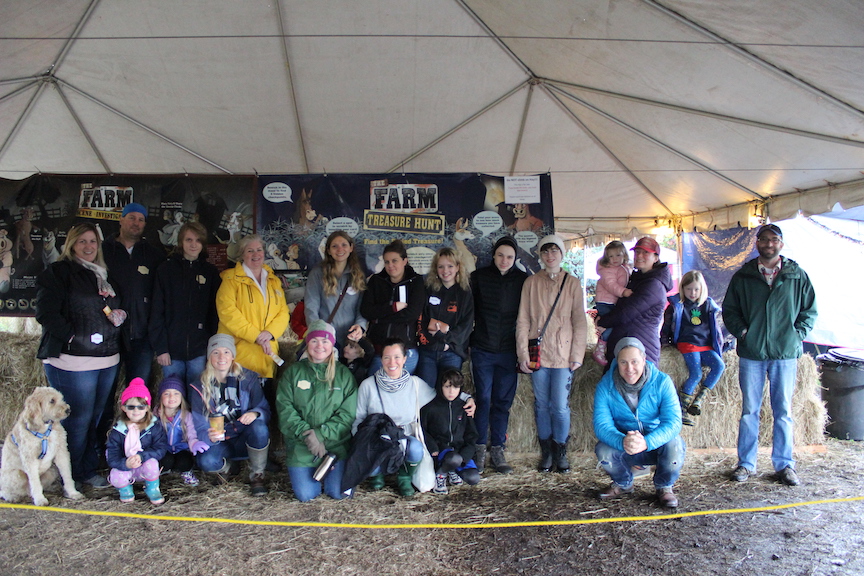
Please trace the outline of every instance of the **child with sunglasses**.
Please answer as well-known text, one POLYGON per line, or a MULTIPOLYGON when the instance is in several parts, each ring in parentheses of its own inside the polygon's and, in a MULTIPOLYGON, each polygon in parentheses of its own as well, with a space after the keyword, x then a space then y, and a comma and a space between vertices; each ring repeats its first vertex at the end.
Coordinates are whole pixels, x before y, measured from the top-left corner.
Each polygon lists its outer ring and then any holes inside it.
POLYGON ((134 502, 133 482, 144 481, 145 493, 153 505, 160 505, 165 501, 160 491, 159 472, 159 460, 164 457, 168 447, 164 429, 153 414, 151 408, 151 395, 142 378, 134 378, 121 395, 114 426, 107 436, 106 460, 111 469, 108 479, 112 486, 118 489, 121 502, 134 502))

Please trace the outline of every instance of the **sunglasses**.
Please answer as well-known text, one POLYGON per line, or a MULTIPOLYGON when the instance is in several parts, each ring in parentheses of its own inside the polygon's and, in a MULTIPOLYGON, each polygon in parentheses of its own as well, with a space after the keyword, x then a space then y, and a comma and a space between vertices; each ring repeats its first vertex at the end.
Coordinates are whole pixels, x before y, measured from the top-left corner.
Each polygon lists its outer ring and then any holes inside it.
POLYGON ((146 405, 125 405, 124 407, 125 409, 130 411, 139 410, 146 410, 148 406, 146 405))

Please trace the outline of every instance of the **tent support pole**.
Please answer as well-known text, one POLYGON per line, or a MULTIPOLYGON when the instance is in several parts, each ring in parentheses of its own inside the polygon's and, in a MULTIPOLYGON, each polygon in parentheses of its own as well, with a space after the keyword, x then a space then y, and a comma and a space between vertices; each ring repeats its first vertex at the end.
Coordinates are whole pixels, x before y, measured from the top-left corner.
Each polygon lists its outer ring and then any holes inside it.
POLYGON ((532 81, 529 85, 529 89, 527 94, 516 142, 509 172, 511 176, 514 174, 515 168, 520 151, 525 128, 532 98, 534 87, 536 83, 532 81))
POLYGON ((282 45, 289 91, 291 96, 291 104, 293 111, 297 128, 301 152, 306 173, 310 173, 310 170, 301 120, 298 107, 288 47, 288 37, 285 30, 284 21, 282 13, 283 0, 277 0, 275 4, 280 35, 282 41, 282 45))
POLYGON ((37 80, 33 80, 22 86, 16 89, 15 89, 8 93, 0 96, 0 103, 8 99, 13 97, 18 94, 25 91, 34 85, 39 81, 37 80))
POLYGON ((109 174, 113 173, 104 157, 81 120, 69 101, 61 87, 55 83, 56 88, 59 95, 70 114, 73 118, 102 166, 105 172, 109 174))
POLYGON ((91 95, 57 77, 56 81, 63 86, 68 88, 83 97, 111 112, 173 146, 189 154, 215 168, 227 174, 233 174, 231 171, 221 166, 161 133, 111 106, 91 95))
POLYGON ((559 92, 575 102, 581 105, 652 143, 677 156, 693 164, 716 177, 758 199, 763 200, 763 196, 699 161, 689 156, 667 144, 643 132, 612 115, 581 99, 556 86, 550 86, 550 89, 559 92))
POLYGON ((714 32, 702 25, 667 7, 656 0, 641 0, 646 4, 709 38, 746 59, 774 73, 783 79, 821 98, 825 99, 854 115, 859 119, 864 119, 864 111, 820 88, 794 75, 762 57, 751 52, 714 32))
POLYGON ((553 91, 554 87, 542 83, 544 89, 550 97, 555 100, 562 110, 615 162, 635 182, 669 214, 674 214, 672 210, 625 164, 594 132, 590 130, 574 112, 563 103, 558 95, 553 91))
POLYGON ((81 18, 79 20, 75 28, 68 38, 55 58, 53 63, 46 73, 51 76, 55 76, 66 56, 79 36, 85 25, 94 11, 100 0, 91 0, 91 1, 81 18))
POLYGON ((864 147, 864 141, 845 138, 752 120, 688 107, 620 93, 554 79, 542 78, 543 82, 558 86, 565 86, 597 94, 647 105, 710 118, 793 135, 845 145, 864 147))
POLYGON ((479 16, 479 15, 466 4, 464 0, 456 0, 456 3, 461 6, 486 33, 489 37, 493 39, 506 54, 530 77, 537 77, 527 64, 523 61, 511 50, 507 44, 500 39, 479 16))
POLYGON ((44 90, 47 83, 43 81, 34 92, 27 104, 25 108, 20 115, 4 141, 2 145, 0 145, 0 158, 2 158, 6 151, 23 124, 25 120, 29 115, 35 106, 35 104, 41 94, 44 90))
POLYGON ((454 133, 470 123, 513 95, 520 90, 524 88, 527 82, 520 82, 518 85, 503 95, 443 134, 421 148, 385 172, 388 173, 393 173, 397 171, 407 163, 421 155, 454 133))

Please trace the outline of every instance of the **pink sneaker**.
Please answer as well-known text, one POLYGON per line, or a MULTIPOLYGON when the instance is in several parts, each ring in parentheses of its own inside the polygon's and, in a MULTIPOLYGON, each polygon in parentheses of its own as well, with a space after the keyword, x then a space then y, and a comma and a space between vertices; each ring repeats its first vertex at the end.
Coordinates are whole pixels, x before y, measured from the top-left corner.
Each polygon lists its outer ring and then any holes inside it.
POLYGON ((602 340, 598 340, 597 344, 591 357, 600 365, 605 367, 608 363, 606 356, 606 341, 602 340))

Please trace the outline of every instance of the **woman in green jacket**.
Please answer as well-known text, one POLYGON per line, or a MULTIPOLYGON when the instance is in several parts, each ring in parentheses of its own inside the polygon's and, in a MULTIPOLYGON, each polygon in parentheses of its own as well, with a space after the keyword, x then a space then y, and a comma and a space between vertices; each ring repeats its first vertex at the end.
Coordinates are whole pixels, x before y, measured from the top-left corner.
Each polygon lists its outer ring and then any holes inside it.
POLYGON ((284 437, 289 475, 294 495, 302 502, 312 500, 323 492, 335 499, 342 499, 341 482, 351 435, 351 427, 356 415, 357 395, 357 384, 351 372, 337 360, 334 352, 335 328, 322 320, 315 320, 308 328, 306 337, 308 358, 298 361, 287 369, 279 381, 276 403, 280 427, 284 437), (316 468, 329 452, 338 458, 322 483, 312 478, 316 468))

